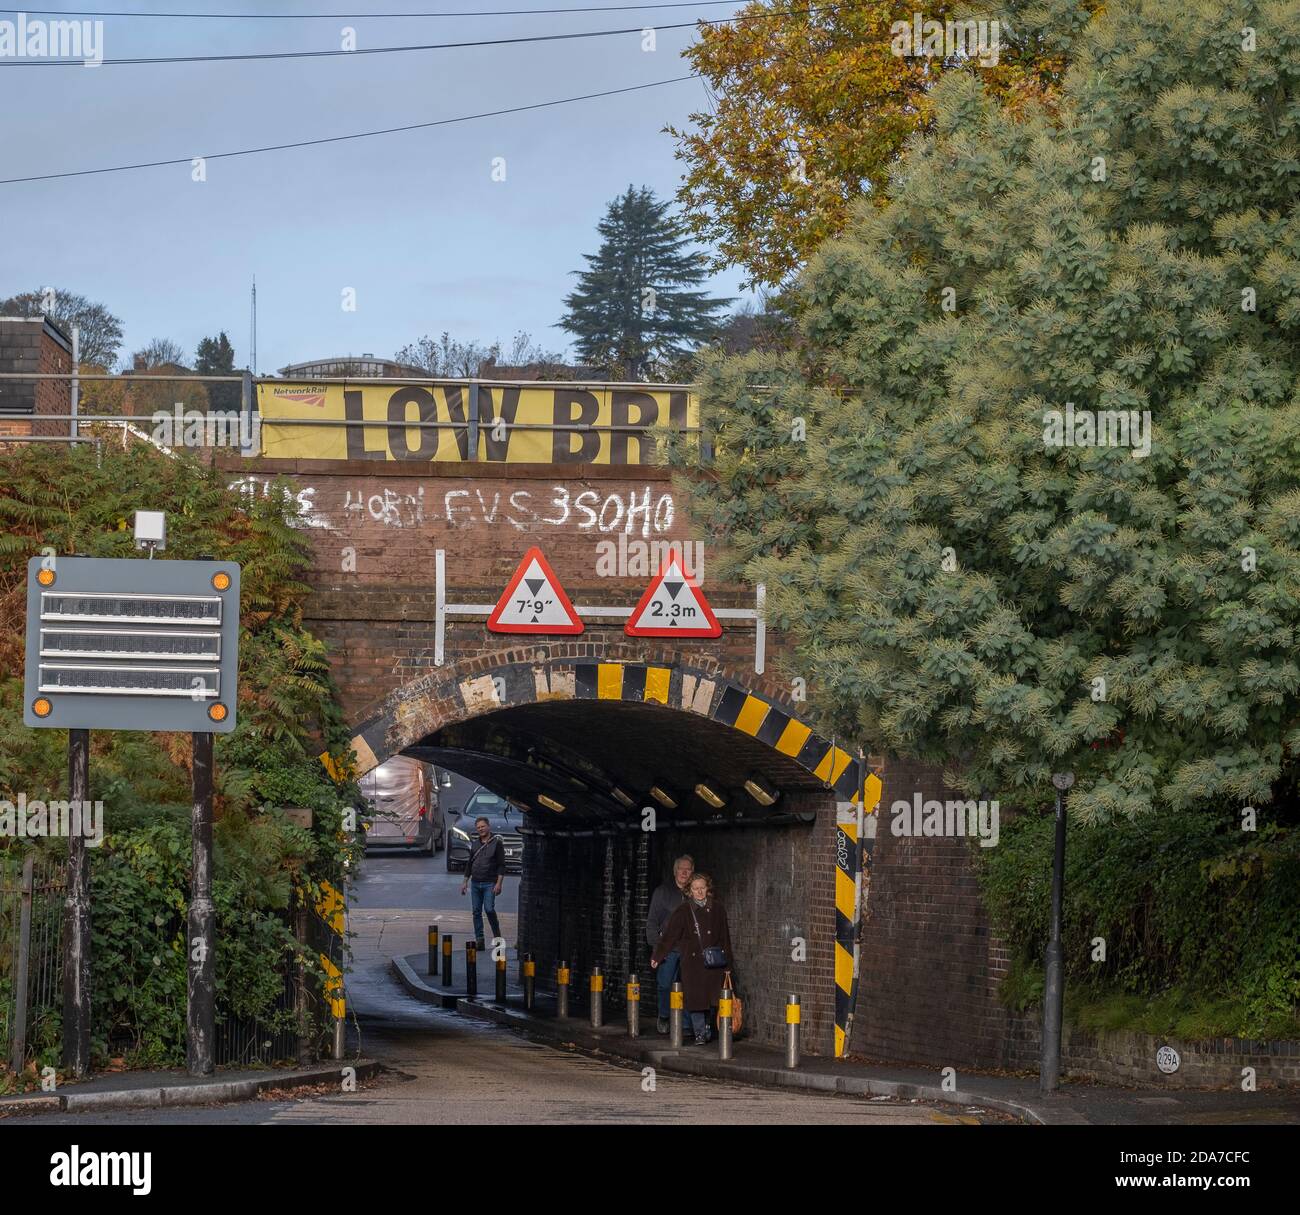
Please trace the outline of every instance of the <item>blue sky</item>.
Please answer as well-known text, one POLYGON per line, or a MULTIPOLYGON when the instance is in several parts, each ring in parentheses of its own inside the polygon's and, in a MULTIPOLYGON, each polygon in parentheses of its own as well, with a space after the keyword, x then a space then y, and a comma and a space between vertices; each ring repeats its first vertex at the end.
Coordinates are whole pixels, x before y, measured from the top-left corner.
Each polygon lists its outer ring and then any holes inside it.
MULTIPOLYGON (((368 352, 386 356, 426 333, 490 342, 523 328, 549 349, 567 349, 567 335, 552 327, 608 201, 632 183, 671 197, 682 172, 664 128, 708 107, 702 84, 690 81, 610 98, 416 132, 209 162, 206 182, 194 183, 188 165, 0 187, 0 232, 19 237, 0 246, 0 296, 50 284, 101 300, 125 322, 124 354, 156 337, 170 337, 191 352, 201 337, 226 329, 242 364, 248 345, 249 285, 258 277, 260 371, 311 358, 368 352), (356 290, 356 312, 341 307, 345 287, 356 290), (492 181, 493 160, 505 159, 505 181, 492 181)), ((468 114, 685 75, 680 52, 696 35, 685 29, 658 32, 656 50, 645 53, 640 36, 295 61, 59 67, 0 66, 0 178, 219 152, 468 114)), ((358 47, 509 37, 672 23, 728 15, 728 6, 538 16, 287 21, 104 18, 104 57, 339 49, 344 25, 355 28, 358 47)), ((275 0, 258 6, 235 0, 86 0, 86 8, 236 12, 328 12, 546 7, 548 0, 275 0)), ((715 295, 738 296, 741 273, 731 270, 710 280, 715 295)))

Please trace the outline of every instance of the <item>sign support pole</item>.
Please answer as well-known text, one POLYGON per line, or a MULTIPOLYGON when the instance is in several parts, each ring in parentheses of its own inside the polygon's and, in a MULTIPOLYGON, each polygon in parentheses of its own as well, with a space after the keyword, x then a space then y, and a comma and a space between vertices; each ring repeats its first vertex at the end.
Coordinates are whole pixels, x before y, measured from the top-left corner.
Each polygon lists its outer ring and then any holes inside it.
MULTIPOLYGON (((90 873, 85 834, 82 830, 70 830, 68 842, 67 886, 64 914, 63 1025, 63 1061, 65 1072, 74 1078, 84 1077, 89 1072, 91 1029, 90 963, 91 933, 90 910, 90 873)), ((69 798, 79 810, 82 824, 87 821, 89 801, 89 729, 69 729, 69 798)))
POLYGON ((1075 780, 1072 772, 1054 774, 1052 779, 1057 791, 1055 801, 1055 826, 1049 939, 1045 959, 1045 982, 1040 1070, 1040 1091, 1044 1093, 1055 1091, 1059 1086, 1064 982, 1062 936, 1063 900, 1067 822, 1066 795, 1075 780))
POLYGON ((188 922, 187 1008, 187 1070, 191 1076, 211 1075, 214 1068, 213 1050, 215 1033, 215 967, 214 944, 215 909, 212 897, 213 804, 213 733, 196 731, 193 735, 192 883, 188 922))

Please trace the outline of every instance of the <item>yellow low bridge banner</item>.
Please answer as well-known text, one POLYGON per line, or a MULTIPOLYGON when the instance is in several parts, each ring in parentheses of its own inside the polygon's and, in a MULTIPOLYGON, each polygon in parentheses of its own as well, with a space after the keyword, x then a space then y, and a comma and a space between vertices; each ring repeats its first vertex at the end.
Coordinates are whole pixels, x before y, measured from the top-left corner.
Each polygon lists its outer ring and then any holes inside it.
POLYGON ((430 462, 475 461, 513 463, 636 465, 661 463, 661 439, 670 431, 698 427, 698 399, 686 390, 636 386, 610 387, 575 383, 517 387, 483 384, 410 385, 261 381, 257 386, 262 455, 269 458, 430 462))

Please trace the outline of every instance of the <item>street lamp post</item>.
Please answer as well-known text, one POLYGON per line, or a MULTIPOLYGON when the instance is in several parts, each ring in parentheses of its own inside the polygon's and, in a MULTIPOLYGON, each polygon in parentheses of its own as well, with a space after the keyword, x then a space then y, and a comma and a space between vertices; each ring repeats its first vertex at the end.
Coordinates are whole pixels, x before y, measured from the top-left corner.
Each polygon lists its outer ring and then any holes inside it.
POLYGON ((1063 998, 1063 953, 1061 941, 1066 832, 1066 793, 1074 784, 1074 774, 1070 772, 1053 774, 1052 781, 1056 789, 1054 854, 1052 875, 1050 932, 1045 961, 1045 990, 1043 1010, 1042 1051, 1040 1066, 1040 1090, 1046 1094, 1059 1088, 1063 998))

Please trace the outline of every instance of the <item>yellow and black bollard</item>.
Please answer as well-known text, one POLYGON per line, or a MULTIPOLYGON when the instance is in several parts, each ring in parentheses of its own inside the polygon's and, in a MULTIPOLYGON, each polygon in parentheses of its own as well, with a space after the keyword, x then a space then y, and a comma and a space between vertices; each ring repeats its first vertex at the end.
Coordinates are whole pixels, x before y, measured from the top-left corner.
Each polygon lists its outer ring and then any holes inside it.
POLYGON ((603 1026, 604 977, 600 966, 593 966, 590 978, 590 1023, 593 1028, 599 1028, 603 1026))
POLYGON ((495 1001, 499 1004, 505 1004, 507 999, 507 962, 504 954, 496 959, 495 972, 496 983, 495 988, 495 1001))
POLYGON ((786 1012, 787 1034, 787 1048, 786 1067, 792 1069, 797 1068, 800 1063, 800 1032, 801 1014, 800 999, 797 994, 789 994, 787 1001, 786 1012))
POLYGON ((675 982, 670 992, 670 1046, 674 1049, 681 1049, 683 1045, 684 995, 681 982, 675 982))
POLYGON ((465 948, 466 960, 466 975, 467 997, 473 1000, 477 995, 477 944, 471 940, 467 940, 465 948))
POLYGON ((441 982, 444 987, 451 987, 453 980, 453 940, 449 933, 442 938, 442 969, 441 982))
POLYGON ((566 961, 560 960, 557 969, 557 997, 556 1014, 558 1018, 567 1018, 569 1014, 569 994, 570 972, 566 961))
POLYGON ((427 938, 428 944, 428 954, 427 973, 431 976, 437 976, 438 970, 439 930, 436 925, 429 925, 427 938))
POLYGON ((535 986, 536 964, 531 953, 524 955, 523 971, 524 1006, 526 1012, 532 1012, 535 1005, 535 986))
POLYGON ((638 976, 634 974, 629 976, 626 988, 628 1032, 629 1037, 636 1038, 640 1033, 640 989, 638 976))
POLYGON ((724 986, 721 993, 718 1011, 718 1027, 719 1057, 721 1061, 728 1061, 732 1060, 733 1036, 732 1021, 734 992, 730 987, 724 986))

